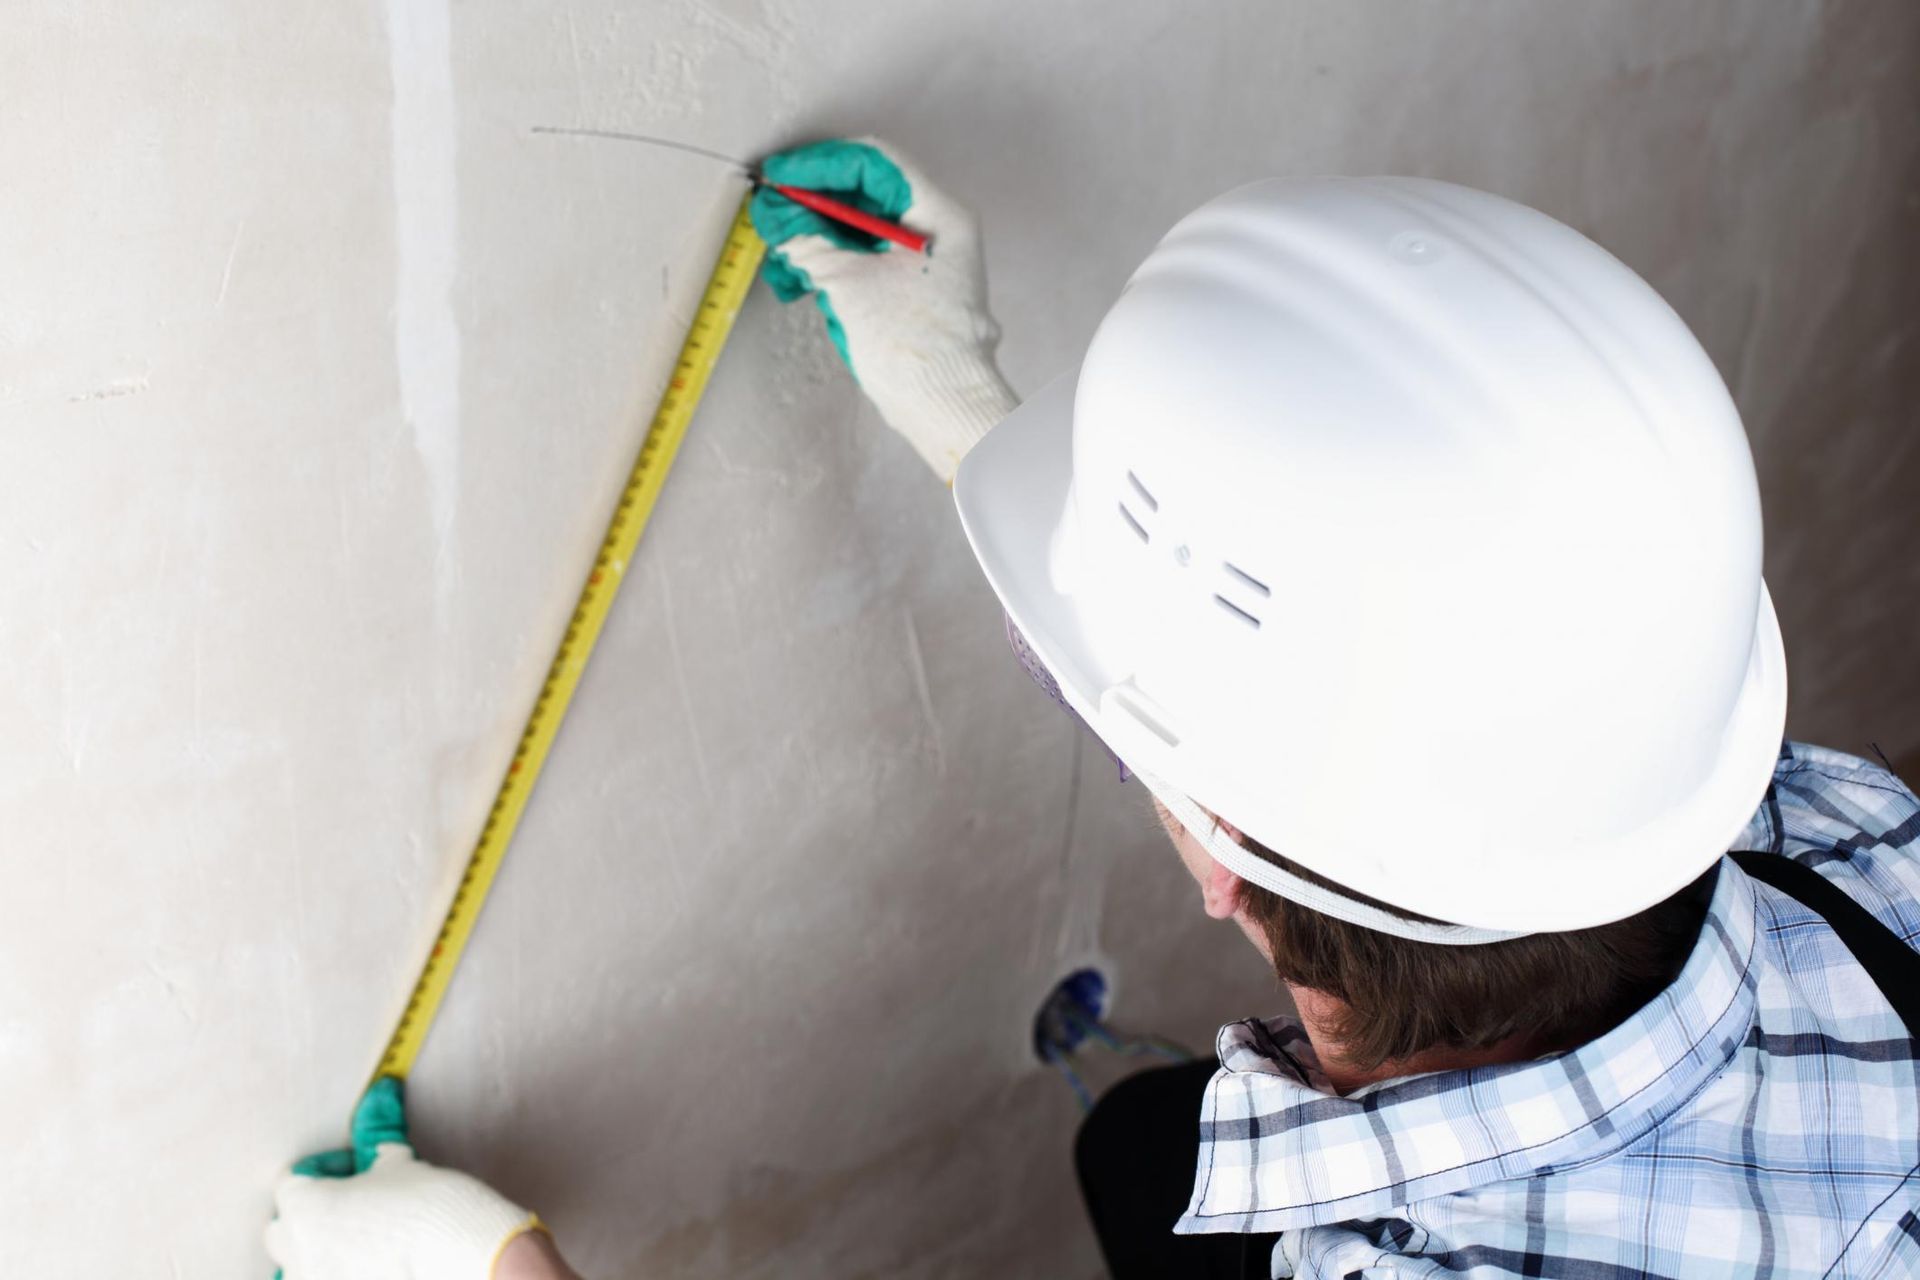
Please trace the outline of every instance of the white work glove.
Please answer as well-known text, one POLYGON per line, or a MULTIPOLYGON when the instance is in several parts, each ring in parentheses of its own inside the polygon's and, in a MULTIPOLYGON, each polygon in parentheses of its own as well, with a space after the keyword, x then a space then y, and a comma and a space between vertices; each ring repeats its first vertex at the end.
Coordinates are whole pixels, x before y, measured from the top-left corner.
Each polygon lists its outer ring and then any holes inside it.
POLYGON ((971 212, 928 183, 899 153, 871 139, 815 143, 765 158, 760 171, 767 182, 818 192, 932 237, 925 253, 917 253, 836 224, 764 186, 755 194, 752 210, 755 227, 770 247, 763 275, 784 302, 812 293, 827 319, 829 336, 884 420, 910 443, 942 480, 949 482, 968 449, 1019 403, 993 362, 1000 331, 988 310, 978 224, 971 212))
POLYGON ((501 1251, 525 1231, 539 1229, 538 1219, 471 1176, 419 1162, 408 1143, 399 1081, 384 1077, 368 1090, 353 1120, 353 1147, 304 1159, 275 1188, 276 1217, 266 1228, 266 1246, 285 1280, 491 1280, 501 1251))

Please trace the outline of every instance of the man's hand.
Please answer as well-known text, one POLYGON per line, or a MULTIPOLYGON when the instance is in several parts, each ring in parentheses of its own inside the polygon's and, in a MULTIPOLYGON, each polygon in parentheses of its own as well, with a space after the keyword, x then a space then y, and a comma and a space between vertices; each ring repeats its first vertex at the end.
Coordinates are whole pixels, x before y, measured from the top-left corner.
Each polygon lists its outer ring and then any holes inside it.
MULTIPOLYGON (((266 1247, 286 1280, 496 1280, 496 1263, 527 1232, 540 1230, 538 1219, 472 1177, 419 1162, 408 1142, 401 1082, 384 1077, 370 1088, 355 1111, 351 1148, 315 1155, 299 1162, 275 1190, 277 1217, 266 1227, 266 1247)), ((551 1252, 518 1247, 514 1252, 531 1266, 551 1252)), ((518 1270, 514 1274, 530 1277, 571 1275, 561 1271, 518 1270)))
POLYGON ((1018 403, 992 360, 1000 331, 988 311, 978 223, 968 210, 936 189, 897 152, 870 140, 819 142, 767 157, 761 169, 769 182, 817 191, 932 236, 926 254, 917 254, 830 221, 763 186, 753 198, 753 224, 770 248, 763 274, 783 302, 811 293, 826 317, 829 336, 885 421, 908 440, 940 478, 949 482, 966 451, 1018 403))

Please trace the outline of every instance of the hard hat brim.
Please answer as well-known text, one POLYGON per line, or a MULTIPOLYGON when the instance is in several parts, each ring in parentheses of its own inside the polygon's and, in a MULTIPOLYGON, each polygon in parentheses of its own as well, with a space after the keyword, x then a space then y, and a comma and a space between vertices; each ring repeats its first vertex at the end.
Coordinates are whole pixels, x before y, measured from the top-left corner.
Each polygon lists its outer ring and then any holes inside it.
MULTIPOLYGON (((1227 793, 1183 765, 1184 750, 1161 753, 1121 718, 1102 713, 1104 688, 1074 600, 1059 578, 1052 546, 1072 500, 1075 368, 1051 381, 992 430, 965 458, 954 480, 955 501, 971 548, 1004 608, 1054 678, 1064 699, 1119 757, 1139 769, 1159 774, 1208 809, 1280 852, 1314 851, 1302 861, 1340 882, 1338 849, 1327 831, 1295 830, 1282 796, 1227 793)), ((1577 840, 1579 857, 1524 859, 1488 851, 1501 869, 1501 889, 1491 892, 1471 874, 1433 880, 1408 867, 1406 880, 1423 880, 1420 902, 1397 901, 1378 884, 1348 884, 1349 888, 1449 922, 1483 929, 1540 932, 1586 928, 1619 919, 1659 902, 1705 872, 1736 839, 1766 795, 1784 730, 1788 681, 1783 646, 1771 598, 1762 582, 1747 672, 1712 772, 1683 806, 1654 822, 1601 839, 1577 840)), ((1570 830, 1524 832, 1528 842, 1577 843, 1570 830)), ((1418 847, 1421 833, 1408 832, 1403 841, 1418 847)))
POLYGON ((1098 704, 1098 693, 1076 640, 1081 632, 1076 608, 1054 580, 1049 549, 1071 497, 1073 404, 1078 367, 1050 381, 989 432, 967 455, 956 473, 953 490, 964 532, 985 575, 1005 609, 1056 682, 1067 704, 1085 720, 1098 704))

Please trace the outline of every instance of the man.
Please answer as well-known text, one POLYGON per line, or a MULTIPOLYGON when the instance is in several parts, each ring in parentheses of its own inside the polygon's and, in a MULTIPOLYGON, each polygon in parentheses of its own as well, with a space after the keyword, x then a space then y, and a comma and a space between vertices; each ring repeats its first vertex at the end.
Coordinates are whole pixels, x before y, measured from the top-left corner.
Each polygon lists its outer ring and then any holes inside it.
MULTIPOLYGON (((1920 1059, 1907 1018, 1920 1018, 1920 802, 1888 772, 1835 752, 1783 743, 1785 662, 1761 571, 1758 494, 1739 418, 1710 362, 1675 314, 1629 270, 1566 226, 1494 196, 1412 179, 1274 181, 1231 192, 1182 221, 1140 268, 1074 369, 1018 407, 997 371, 974 220, 879 144, 835 142, 772 158, 770 179, 837 195, 933 235, 928 257, 887 250, 765 192, 755 208, 779 296, 814 295, 840 351, 883 416, 954 489, 962 520, 1027 668, 1141 777, 1211 916, 1235 921, 1293 996, 1300 1016, 1225 1027, 1218 1070, 1156 1072, 1122 1083, 1091 1116, 1077 1152, 1090 1210, 1114 1275, 1351 1275, 1402 1270, 1547 1276, 1892 1274, 1920 1268, 1920 1059)), ((420 1165, 399 1140, 397 1092, 374 1091, 354 1177, 286 1180, 269 1243, 289 1279, 568 1276, 532 1217, 465 1176, 420 1165)))

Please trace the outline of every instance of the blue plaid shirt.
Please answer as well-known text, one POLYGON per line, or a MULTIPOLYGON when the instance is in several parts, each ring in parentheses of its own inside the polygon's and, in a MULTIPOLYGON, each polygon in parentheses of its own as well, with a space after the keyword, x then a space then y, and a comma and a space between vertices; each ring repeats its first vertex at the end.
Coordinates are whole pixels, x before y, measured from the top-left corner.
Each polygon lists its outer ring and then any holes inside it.
MULTIPOLYGON (((1468 1275, 1608 1280, 1629 1276, 1861 1277, 1920 1274, 1920 1046, 1818 915, 1723 861, 1701 936, 1674 985, 1623 1024, 1577 1050, 1532 1061, 1402 1078, 1337 1096, 1327 1084, 1301 1026, 1290 1019, 1231 1024, 1218 1037, 1222 1068, 1206 1091, 1195 1192, 1178 1232, 1281 1232, 1273 1276, 1468 1275)), ((1841 752, 1787 743, 1765 801, 1734 847, 1782 853, 1819 870, 1912 945, 1920 933, 1920 801, 1890 773, 1841 752)))

